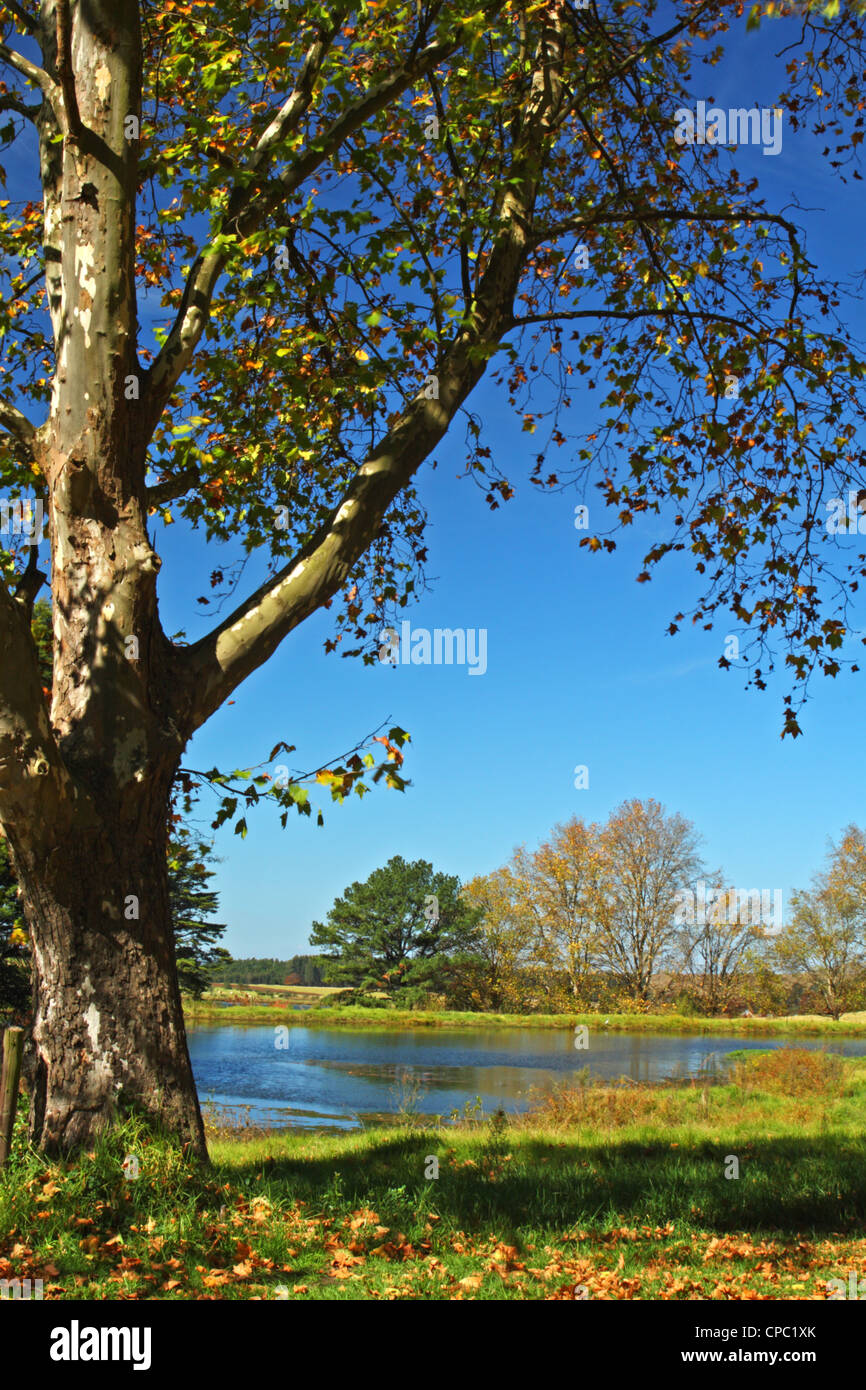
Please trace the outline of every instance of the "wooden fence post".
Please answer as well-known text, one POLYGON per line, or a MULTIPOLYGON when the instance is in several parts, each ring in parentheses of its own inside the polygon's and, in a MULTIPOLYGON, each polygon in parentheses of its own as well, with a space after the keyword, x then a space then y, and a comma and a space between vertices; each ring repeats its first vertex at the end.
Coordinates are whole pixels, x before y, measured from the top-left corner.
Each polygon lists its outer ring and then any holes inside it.
POLYGON ((4 1166, 11 1148, 12 1133, 17 1107, 23 1045, 23 1029, 19 1027, 10 1027, 5 1030, 3 1041, 2 1066, 0 1070, 0 1169, 4 1166))

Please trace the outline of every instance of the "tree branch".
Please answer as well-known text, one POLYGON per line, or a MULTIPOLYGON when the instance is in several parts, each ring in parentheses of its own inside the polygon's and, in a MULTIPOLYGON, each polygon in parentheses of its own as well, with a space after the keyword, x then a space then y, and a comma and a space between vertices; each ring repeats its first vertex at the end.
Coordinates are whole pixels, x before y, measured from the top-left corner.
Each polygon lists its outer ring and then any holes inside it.
POLYGON ((741 320, 733 316, 709 310, 691 309, 682 306, 670 307, 659 306, 649 309, 636 309, 618 310, 602 307, 517 316, 511 319, 509 328, 517 328, 538 324, 589 318, 606 318, 626 321, 649 318, 654 318, 674 320, 684 318, 727 324, 747 332, 750 336, 758 337, 762 336, 754 321, 741 320))
POLYGON ((23 606, 28 616, 28 622, 32 617, 33 604, 40 588, 47 582, 47 576, 38 569, 38 545, 32 544, 29 550, 27 565, 20 577, 14 593, 14 600, 23 606))
POLYGON ((4 8, 14 15, 27 32, 29 34, 36 34, 38 27, 36 18, 30 15, 14 0, 3 0, 4 8))
POLYGON ((20 54, 9 48, 5 43, 0 43, 0 59, 8 63, 42 91, 57 112, 58 99, 61 95, 60 90, 49 74, 20 54))
POLYGON ((778 226, 786 232, 789 241, 800 256, 799 248, 796 241, 797 229, 794 224, 780 215, 762 211, 728 207, 730 208, 700 212, 691 209, 661 208, 632 209, 627 211, 599 210, 582 217, 568 219, 539 231, 532 236, 530 244, 533 249, 557 237, 571 233, 577 234, 590 228, 610 224, 618 224, 666 221, 723 222, 730 223, 734 218, 746 222, 767 222, 778 226))
POLYGON ((471 366, 468 333, 453 351, 450 367, 440 378, 439 400, 427 400, 420 392, 354 476, 341 501, 319 532, 273 579, 263 585, 208 636, 180 653, 179 661, 189 698, 191 731, 203 724, 241 681, 270 657, 284 637, 339 589, 355 563, 373 539, 390 504, 446 432, 454 414, 483 371, 483 363, 471 366))
MULTIPOLYGON (((216 241, 202 250, 191 268, 174 324, 146 378, 148 423, 152 429, 177 382, 188 367, 206 325, 216 285, 229 255, 222 242, 227 236, 241 241, 257 230, 267 216, 340 148, 363 124, 459 48, 465 40, 467 26, 459 25, 449 41, 428 45, 350 105, 313 144, 305 149, 282 176, 268 186, 244 187, 244 182, 260 172, 285 132, 295 124, 310 100, 303 84, 311 90, 321 61, 316 44, 310 53, 296 89, 260 139, 247 167, 233 191, 216 241)), ((490 15, 502 8, 504 0, 488 0, 482 10, 490 15)))
MULTIPOLYGON (((295 557, 204 639, 177 653, 177 720, 189 737, 251 672, 265 663, 288 633, 337 592, 377 533, 388 508, 446 432, 458 409, 485 372, 489 350, 507 332, 527 250, 527 232, 536 195, 540 149, 552 134, 550 113, 558 98, 554 83, 535 81, 527 105, 527 119, 510 167, 505 172, 499 208, 500 231, 479 285, 470 313, 465 317, 438 371, 438 399, 428 399, 422 388, 355 475, 327 521, 295 557)), ((539 51, 537 77, 550 75, 551 45, 546 40, 539 51)))
POLYGON ((257 143, 250 160, 249 168, 256 171, 275 147, 289 134, 297 128, 301 118, 311 103, 314 86, 342 22, 351 9, 351 4, 343 4, 338 7, 328 30, 309 48, 293 91, 271 121, 257 143))
POLYGON ((35 445, 37 431, 35 426, 15 407, 4 399, 0 398, 0 426, 18 442, 29 462, 36 462, 35 445))
POLYGON ((35 121, 41 110, 41 105, 28 106, 17 94, 8 92, 0 95, 0 111, 10 110, 31 121, 35 121))
POLYGON ((148 507, 157 507, 162 506, 182 496, 192 487, 198 484, 200 480, 199 470, 195 466, 190 466, 178 474, 172 476, 146 489, 146 500, 148 507))

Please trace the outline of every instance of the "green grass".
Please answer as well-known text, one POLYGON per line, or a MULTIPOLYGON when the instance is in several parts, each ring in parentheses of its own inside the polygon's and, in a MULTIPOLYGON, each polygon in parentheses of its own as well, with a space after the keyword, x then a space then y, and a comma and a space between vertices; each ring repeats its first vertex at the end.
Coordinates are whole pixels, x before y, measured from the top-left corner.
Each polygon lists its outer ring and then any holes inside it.
POLYGON ((424 1127, 418 1121, 352 1133, 213 1134, 211 1170, 192 1163, 132 1119, 106 1136, 75 1164, 49 1164, 27 1148, 20 1124, 9 1168, 0 1182, 0 1278, 44 1278, 46 1298, 275 1298, 281 1286, 290 1299, 570 1299, 577 1284, 593 1298, 824 1298, 828 1279, 866 1272, 866 1061, 787 1049, 745 1057, 725 1085, 565 1087, 524 1118, 468 1119, 459 1126, 424 1127), (138 1156, 141 1176, 129 1182, 121 1168, 126 1154, 138 1156), (430 1155, 439 1159, 439 1179, 424 1178, 430 1155), (740 1177, 724 1177, 731 1155, 739 1160, 740 1177))
POLYGON ((184 1012, 189 1023, 273 1022, 289 1016, 302 1026, 353 1027, 368 1029, 436 1028, 479 1029, 494 1027, 556 1029, 570 1029, 582 1023, 591 1029, 615 1032, 677 1034, 719 1034, 748 1037, 763 1036, 807 1037, 812 1036, 866 1036, 866 1013, 845 1015, 838 1022, 826 1017, 809 1015, 774 1018, 707 1018, 668 1014, 616 1014, 612 1013, 538 1014, 525 1015, 475 1012, 408 1010, 354 1006, 339 1008, 317 1005, 306 1012, 280 1008, 278 1000, 269 1005, 240 1005, 227 1009, 218 1007, 206 997, 200 1001, 184 1000, 184 1012))

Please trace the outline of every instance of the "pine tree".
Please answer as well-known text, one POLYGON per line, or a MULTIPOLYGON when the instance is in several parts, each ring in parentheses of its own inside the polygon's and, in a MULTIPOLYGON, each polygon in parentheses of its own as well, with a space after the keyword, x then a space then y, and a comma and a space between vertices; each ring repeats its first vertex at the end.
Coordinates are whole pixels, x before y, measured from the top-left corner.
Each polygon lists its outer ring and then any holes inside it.
POLYGON ((182 829, 178 838, 170 842, 168 863, 170 900, 174 932, 177 969, 181 989, 199 999, 210 981, 208 966, 218 960, 230 958, 228 952, 215 944, 225 932, 226 925, 208 920, 218 911, 218 893, 208 885, 215 873, 205 863, 212 850, 210 844, 182 829))
POLYGON ((408 863, 396 855, 384 867, 374 870, 365 882, 354 882, 335 901, 324 924, 315 922, 310 937, 311 945, 323 948, 327 983, 346 985, 366 995, 384 993, 397 997, 402 1005, 420 1002, 429 991, 443 988, 449 961, 470 951, 475 944, 477 914, 460 895, 459 878, 435 871, 427 861, 408 863))

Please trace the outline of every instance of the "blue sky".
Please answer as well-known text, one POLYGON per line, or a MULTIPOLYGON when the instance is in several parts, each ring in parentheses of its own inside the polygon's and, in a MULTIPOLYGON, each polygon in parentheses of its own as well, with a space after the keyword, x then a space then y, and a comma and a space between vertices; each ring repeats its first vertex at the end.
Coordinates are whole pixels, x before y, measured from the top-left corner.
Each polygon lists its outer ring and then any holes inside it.
MULTIPOLYGON (((280 739, 298 746, 291 765, 312 767, 343 752, 386 720, 411 733, 405 769, 413 784, 403 795, 383 789, 339 807, 324 800, 325 825, 295 817, 284 832, 269 807, 251 813, 246 841, 223 829, 216 837, 220 919, 230 924, 224 943, 234 955, 287 956, 306 948, 311 922, 324 916, 337 893, 393 856, 423 859, 464 879, 502 864, 517 844, 535 845, 556 823, 574 815, 602 821, 625 797, 653 797, 691 820, 704 837, 707 862, 740 888, 803 887, 822 861, 828 843, 851 820, 865 825, 863 739, 854 710, 863 700, 863 675, 816 683, 802 719, 803 738, 780 740, 782 687, 746 692, 742 672, 717 669, 727 627, 665 635, 674 612, 688 608, 701 592, 687 559, 665 564, 648 585, 635 583, 650 531, 639 525, 621 537, 614 555, 589 555, 573 525, 577 493, 541 495, 526 482, 538 443, 519 431, 500 393, 484 384, 471 403, 486 421, 487 441, 516 496, 493 514, 472 482, 458 478, 464 460, 458 432, 419 473, 419 492, 428 510, 431 590, 407 615, 413 626, 487 629, 487 672, 475 678, 460 666, 366 666, 322 651, 332 628, 327 612, 305 623, 191 742, 187 766, 230 768, 261 762, 280 739), (573 786, 577 763, 589 767, 589 789, 573 786)), ((809 249, 826 276, 849 277, 863 270, 863 185, 835 182, 810 135, 786 131, 780 156, 742 150, 737 163, 758 173, 770 205, 777 209, 797 196, 808 209, 809 249)), ((179 525, 157 529, 163 626, 195 640, 209 625, 195 603, 221 553, 179 525)), ((714 96, 719 106, 772 105, 780 84, 767 54, 780 43, 780 25, 746 36, 743 21, 724 69, 698 73, 695 98, 714 96)), ((591 400, 577 401, 572 424, 577 434, 591 427, 591 400)), ((212 806, 206 794, 200 806, 205 826, 212 806)))

